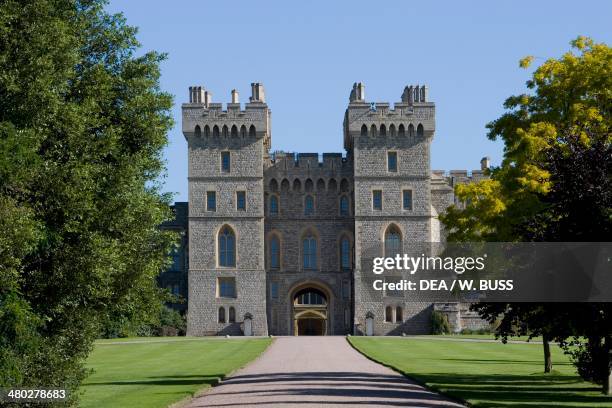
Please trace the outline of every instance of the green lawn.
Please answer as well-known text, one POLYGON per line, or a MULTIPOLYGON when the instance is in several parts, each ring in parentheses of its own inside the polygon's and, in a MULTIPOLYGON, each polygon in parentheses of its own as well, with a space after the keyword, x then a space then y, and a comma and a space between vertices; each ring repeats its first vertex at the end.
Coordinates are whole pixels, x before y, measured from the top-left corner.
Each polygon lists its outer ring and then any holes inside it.
POLYGON ((87 363, 88 367, 96 370, 87 379, 82 388, 81 407, 112 408, 131 407, 147 408, 164 407, 192 395, 197 391, 210 386, 227 374, 245 365, 264 351, 272 340, 266 338, 258 339, 211 339, 177 337, 173 338, 146 338, 99 340, 87 363))
POLYGON ((472 406, 481 408, 504 407, 536 407, 540 408, 563 407, 612 407, 612 397, 602 396, 600 387, 583 381, 575 374, 574 368, 558 347, 552 345, 553 365, 553 374, 544 374, 542 346, 538 344, 509 344, 444 340, 393 338, 350 337, 349 340, 354 347, 375 361, 380 362, 424 383, 434 389, 469 402, 472 406))

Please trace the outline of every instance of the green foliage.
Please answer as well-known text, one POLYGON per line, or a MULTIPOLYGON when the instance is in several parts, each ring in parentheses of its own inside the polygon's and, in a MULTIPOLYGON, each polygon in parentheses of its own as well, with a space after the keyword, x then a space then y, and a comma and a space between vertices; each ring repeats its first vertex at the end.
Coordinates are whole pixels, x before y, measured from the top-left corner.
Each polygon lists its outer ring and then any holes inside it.
POLYGON ((447 317, 444 313, 437 311, 433 311, 431 315, 431 326, 432 334, 437 335, 450 334, 451 330, 450 329, 450 325, 447 317))
MULTIPOLYGON (((575 52, 568 52, 558 59, 549 59, 536 69, 527 84, 532 93, 512 96, 505 101, 506 113, 487 125, 490 139, 504 141, 504 158, 501 166, 492 170, 490 180, 456 188, 457 197, 466 203, 465 208, 451 207, 448 212, 440 217, 449 231, 449 241, 575 241, 608 241, 612 233, 612 137, 610 132, 612 89, 612 48, 585 37, 579 37, 571 43, 575 52)), ((612 309, 610 304, 529 304, 525 303, 495 304, 480 303, 472 307, 492 323, 502 317, 496 333, 504 340, 513 335, 545 336, 560 342, 575 359, 579 372, 591 380, 608 372, 607 362, 596 361, 605 354, 581 346, 581 351, 576 353, 566 340, 571 336, 597 337, 600 344, 612 335, 612 309)), ((527 68, 534 58, 527 57, 519 64, 527 68)))
POLYGON ((83 364, 103 323, 112 319, 135 321, 156 316, 166 295, 156 287, 156 276, 168 263, 167 255, 175 239, 172 233, 158 230, 158 225, 169 217, 169 196, 160 193, 158 181, 163 174, 162 148, 167 144, 166 132, 171 128, 171 96, 159 90, 159 65, 165 56, 154 53, 137 56, 136 30, 126 24, 122 16, 106 14, 103 0, 9 0, 0 3, 0 211, 0 387, 57 386, 74 391, 85 375, 83 364))

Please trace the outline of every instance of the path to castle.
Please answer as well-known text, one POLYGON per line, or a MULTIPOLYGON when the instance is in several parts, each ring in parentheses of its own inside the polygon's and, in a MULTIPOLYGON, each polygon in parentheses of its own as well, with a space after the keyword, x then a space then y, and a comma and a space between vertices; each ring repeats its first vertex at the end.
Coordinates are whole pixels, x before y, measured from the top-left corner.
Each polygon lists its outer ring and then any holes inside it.
POLYGON ((200 407, 289 406, 310 407, 358 405, 360 407, 394 406, 413 407, 463 407, 413 382, 390 369, 369 360, 352 348, 344 337, 324 336, 320 337, 280 337, 256 360, 201 396, 194 399, 187 406, 191 408, 200 407))

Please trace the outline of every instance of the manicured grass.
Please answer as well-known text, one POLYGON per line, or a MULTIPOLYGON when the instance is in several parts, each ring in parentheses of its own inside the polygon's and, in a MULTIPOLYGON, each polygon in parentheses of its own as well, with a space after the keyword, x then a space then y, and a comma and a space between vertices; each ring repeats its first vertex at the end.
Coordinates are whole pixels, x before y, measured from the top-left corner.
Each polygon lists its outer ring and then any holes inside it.
POLYGON ((573 366, 557 346, 552 346, 553 373, 544 375, 542 346, 538 344, 507 344, 484 342, 445 341, 428 339, 369 337, 350 337, 349 341, 354 347, 373 360, 380 362, 424 383, 436 390, 469 402, 472 406, 481 408, 504 407, 537 407, 541 408, 564 407, 612 407, 612 398, 602 395, 600 386, 582 381, 577 375, 573 366))
POLYGON ((197 391, 210 386, 229 373, 245 365, 263 352, 270 343, 270 338, 248 339, 194 338, 177 337, 173 338, 141 338, 106 340, 99 340, 86 365, 95 372, 88 377, 82 388, 81 407, 136 407, 143 408, 164 407, 192 395, 197 391))

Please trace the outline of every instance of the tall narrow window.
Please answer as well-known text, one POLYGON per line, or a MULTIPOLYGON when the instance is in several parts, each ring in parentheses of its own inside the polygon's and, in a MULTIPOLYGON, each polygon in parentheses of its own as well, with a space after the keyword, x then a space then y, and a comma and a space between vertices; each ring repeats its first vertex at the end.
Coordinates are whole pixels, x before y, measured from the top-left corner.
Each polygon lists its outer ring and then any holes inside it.
POLYGON ((249 129, 249 137, 255 137, 256 135, 256 129, 254 125, 251 125, 249 129))
POLYGON ((273 235, 270 240, 270 267, 273 269, 278 269, 280 266, 280 241, 278 237, 274 235, 273 235))
POLYGON ((207 191, 207 211, 216 211, 216 192, 214 191, 207 191))
POLYGON ((230 172, 231 163, 230 152, 224 151, 226 152, 221 152, 221 167, 223 172, 230 172))
POLYGON ((395 317, 396 322, 403 322, 403 311, 401 307, 399 306, 397 306, 396 309, 396 319, 395 317))
POLYGON ((279 288, 279 284, 276 282, 272 282, 270 288, 270 292, 271 298, 276 299, 278 299, 279 288))
POLYGON ((341 265, 342 269, 346 270, 350 269, 351 265, 351 253, 350 242, 348 238, 344 237, 343 237, 341 241, 341 265))
POLYGON ((245 211, 246 209, 246 192, 244 191, 237 191, 236 194, 236 202, 237 210, 240 211, 245 211))
POLYGON ((348 216, 349 214, 349 200, 347 196, 345 195, 343 195, 340 199, 340 215, 343 216, 348 216))
POLYGON ((303 265, 304 269, 316 269, 316 259, 317 255, 316 244, 316 239, 312 236, 308 236, 303 239, 303 265))
POLYGON ((197 138, 201 137, 201 129, 199 125, 196 125, 194 133, 197 138))
POLYGON ((351 285, 349 280, 344 280, 342 283, 342 295, 343 299, 347 300, 350 298, 351 286, 350 288, 351 285))
POLYGON ((236 314, 235 309, 234 307, 230 307, 229 310, 229 314, 228 319, 229 323, 235 323, 236 321, 236 314))
POLYGON ((225 323, 226 321, 225 313, 225 309, 224 307, 220 307, 218 311, 218 322, 221 323, 225 323))
POLYGON ((312 196, 308 195, 305 198, 305 215, 312 215, 314 212, 314 200, 312 196))
POLYGON ((389 226, 385 234, 384 243, 385 257, 394 257, 401 252, 401 237, 399 229, 395 226, 389 226))
POLYGON ((423 137, 424 133, 424 129, 422 124, 419 124, 417 127, 417 137, 423 137))
POLYGON ((414 126, 411 122, 408 127, 408 134, 410 138, 414 137, 415 133, 414 126))
POLYGON ((390 172, 397 172, 397 152, 388 152, 387 156, 388 170, 390 172))
POLYGON ((412 194, 412 190, 403 190, 402 195, 403 195, 402 199, 403 203, 403 209, 406 210, 412 210, 413 206, 412 194))
POLYGON ((270 198, 270 210, 269 210, 271 215, 278 215, 279 207, 278 201, 278 197, 276 195, 272 195, 270 198))
POLYGON ((364 125, 366 124, 362 125, 361 130, 361 136, 367 136, 368 132, 368 129, 366 125, 364 125))
POLYGON ((393 322, 393 309, 391 306, 387 306, 385 309, 385 322, 393 322))
POLYGON ((224 298, 236 298, 236 294, 235 277, 221 277, 217 279, 217 296, 224 298))
POLYGON ((382 210, 382 190, 374 190, 372 193, 372 205, 374 210, 382 210))
POLYGON ((227 267, 234 267, 235 265, 236 252, 235 243, 235 237, 234 233, 231 228, 225 226, 221 231, 219 235, 219 265, 227 267))

